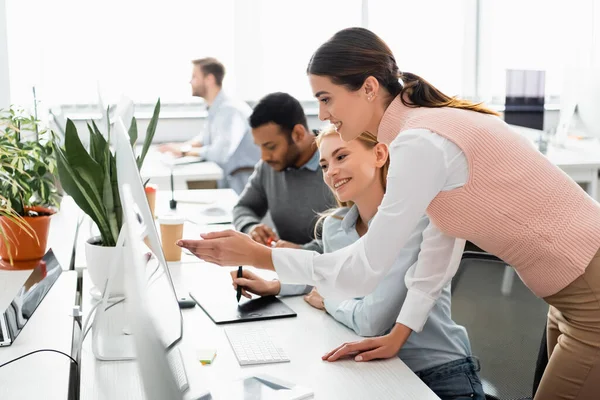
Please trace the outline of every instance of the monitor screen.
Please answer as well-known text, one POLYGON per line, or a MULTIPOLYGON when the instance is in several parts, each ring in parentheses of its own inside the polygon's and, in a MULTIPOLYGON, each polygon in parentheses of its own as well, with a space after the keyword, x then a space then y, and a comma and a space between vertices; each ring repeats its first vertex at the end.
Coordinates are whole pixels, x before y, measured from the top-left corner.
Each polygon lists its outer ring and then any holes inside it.
POLYGON ((6 346, 12 344, 31 317, 50 289, 57 280, 62 271, 62 269, 52 250, 49 250, 43 258, 33 270, 14 298, 4 312, 0 321, 0 346, 6 346))

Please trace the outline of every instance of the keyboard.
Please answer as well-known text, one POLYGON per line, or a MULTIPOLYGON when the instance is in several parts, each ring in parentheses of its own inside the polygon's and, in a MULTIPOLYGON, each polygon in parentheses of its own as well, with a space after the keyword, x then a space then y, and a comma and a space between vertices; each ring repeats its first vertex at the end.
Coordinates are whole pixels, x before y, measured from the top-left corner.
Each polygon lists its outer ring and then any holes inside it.
POLYGON ((189 384, 180 349, 177 347, 167 352, 167 360, 173 375, 179 388, 182 393, 189 389, 189 384))
POLYGON ((225 331, 231 346, 241 366, 248 365, 266 364, 275 363, 289 362, 290 360, 285 351, 274 342, 272 338, 265 329, 257 327, 250 327, 244 326, 243 328, 237 327, 226 328, 225 331))

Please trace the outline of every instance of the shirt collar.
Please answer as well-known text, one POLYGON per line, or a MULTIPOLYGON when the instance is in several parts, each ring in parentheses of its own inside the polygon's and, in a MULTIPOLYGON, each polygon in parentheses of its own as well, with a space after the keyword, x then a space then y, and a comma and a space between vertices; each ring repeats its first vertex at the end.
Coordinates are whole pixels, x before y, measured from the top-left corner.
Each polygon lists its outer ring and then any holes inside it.
POLYGON ((316 149, 313 155, 310 160, 301 167, 299 168, 301 169, 305 168, 312 171, 316 171, 320 166, 319 161, 320 152, 316 149))
POLYGON ((354 230, 355 231, 356 224, 358 219, 359 215, 358 209, 356 205, 353 205, 345 215, 342 220, 342 221, 341 225, 343 230, 347 233, 348 233, 354 230))
POLYGON ((319 151, 315 150, 314 154, 313 155, 305 164, 298 168, 295 168, 291 167, 286 170, 296 170, 307 169, 314 172, 315 171, 320 168, 319 161, 319 151))
POLYGON ((211 106, 207 107, 209 115, 211 115, 215 113, 222 103, 224 103, 227 97, 223 89, 221 89, 215 98, 211 106))
MULTIPOLYGON (((359 216, 359 211, 355 203, 344 216, 341 225, 343 230, 347 233, 349 233, 353 231, 356 232, 356 224, 358 220, 359 216)), ((368 226, 370 226, 372 219, 368 222, 368 226)))

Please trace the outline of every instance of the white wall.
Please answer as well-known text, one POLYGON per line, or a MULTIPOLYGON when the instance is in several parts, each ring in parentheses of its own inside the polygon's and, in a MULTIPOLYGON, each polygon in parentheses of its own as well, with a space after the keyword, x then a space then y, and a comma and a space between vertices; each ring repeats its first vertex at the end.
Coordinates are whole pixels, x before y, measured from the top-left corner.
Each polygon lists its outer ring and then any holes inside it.
POLYGON ((6 7, 6 0, 0 0, 0 109, 10 107, 10 91, 8 59, 7 34, 6 7))

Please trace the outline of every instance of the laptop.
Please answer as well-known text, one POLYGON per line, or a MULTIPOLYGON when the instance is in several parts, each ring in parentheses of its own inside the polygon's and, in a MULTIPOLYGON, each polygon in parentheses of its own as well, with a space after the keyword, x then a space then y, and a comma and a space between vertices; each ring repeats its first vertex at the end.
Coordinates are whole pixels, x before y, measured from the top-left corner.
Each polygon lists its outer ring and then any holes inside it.
POLYGON ((0 347, 3 347, 12 345, 48 292, 57 280, 63 270, 51 249, 50 249, 35 268, 30 271, 4 271, 4 273, 9 274, 17 278, 21 278, 23 273, 29 273, 29 276, 21 286, 13 299, 0 317, 0 347))
POLYGON ((137 364, 146 398, 150 400, 181 400, 185 399, 212 400, 260 399, 265 400, 300 400, 312 397, 313 393, 310 389, 281 380, 265 374, 255 374, 225 383, 212 384, 208 391, 209 382, 201 383, 199 388, 192 387, 184 394, 177 384, 177 373, 170 365, 167 359, 168 350, 160 338, 155 319, 151 315, 148 307, 150 295, 146 277, 147 266, 144 254, 144 245, 142 239, 145 235, 135 212, 135 204, 129 185, 125 184, 121 189, 124 199, 124 213, 126 240, 128 244, 125 259, 129 267, 125 272, 125 288, 127 299, 127 307, 136 354, 137 364))

